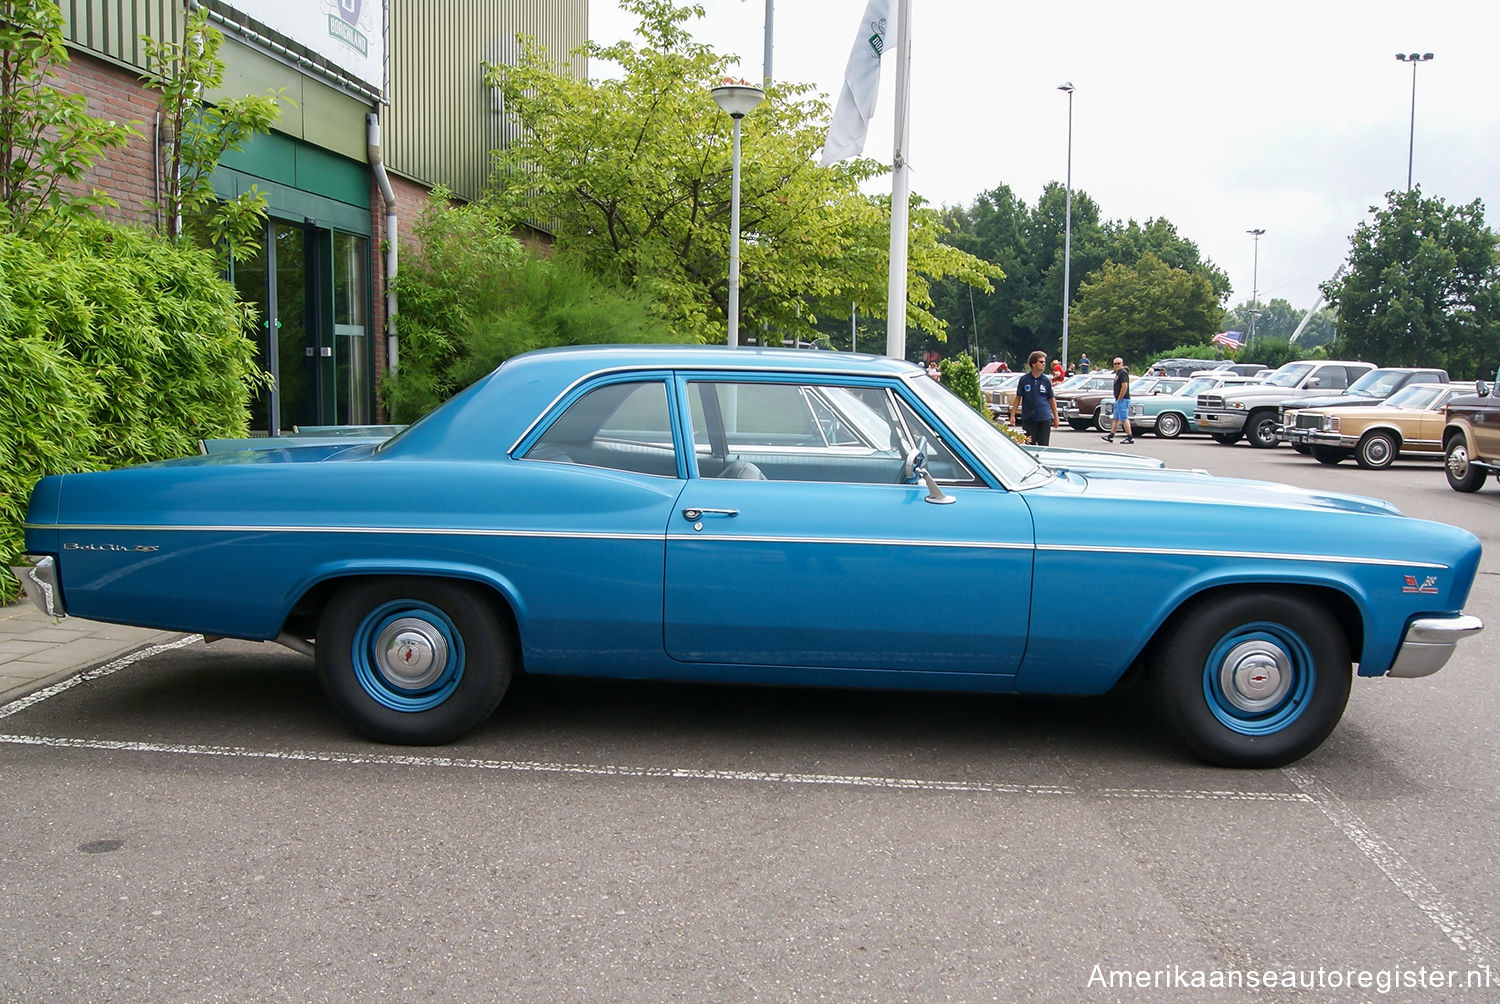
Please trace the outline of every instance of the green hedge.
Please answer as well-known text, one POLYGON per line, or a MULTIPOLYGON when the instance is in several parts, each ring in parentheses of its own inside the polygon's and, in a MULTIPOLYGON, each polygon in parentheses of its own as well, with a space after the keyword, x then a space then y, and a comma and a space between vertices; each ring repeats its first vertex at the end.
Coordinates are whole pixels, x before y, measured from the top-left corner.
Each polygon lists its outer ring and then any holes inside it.
MULTIPOLYGON (((36 241, 0 229, 0 566, 7 566, 23 551, 22 524, 31 487, 42 475, 116 467, 194 453, 200 438, 244 436, 248 425, 246 406, 252 388, 265 377, 255 365, 255 344, 245 336, 249 316, 210 252, 134 229, 92 220, 36 241)), ((0 576, 0 600, 13 600, 18 587, 8 572, 0 576)))

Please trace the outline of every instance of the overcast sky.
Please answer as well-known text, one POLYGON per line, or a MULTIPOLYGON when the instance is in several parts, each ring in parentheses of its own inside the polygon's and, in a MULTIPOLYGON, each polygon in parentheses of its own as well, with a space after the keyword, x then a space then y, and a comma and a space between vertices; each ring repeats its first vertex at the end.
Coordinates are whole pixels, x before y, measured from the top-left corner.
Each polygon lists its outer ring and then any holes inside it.
MULTIPOLYGON (((1067 166, 1067 97, 1057 85, 1074 83, 1072 184, 1096 200, 1105 219, 1168 218, 1232 279, 1231 305, 1251 299, 1254 246, 1246 230, 1263 228, 1256 281, 1261 302, 1279 296, 1306 310, 1347 254, 1349 236, 1388 190, 1406 188, 1413 71, 1396 52, 1435 53, 1416 69, 1414 182, 1427 193, 1457 204, 1481 198, 1492 230, 1500 223, 1500 4, 1492 0, 1393 2, 1385 0, 1269 0, 1241 5, 1204 0, 1079 0, 1021 3, 986 0, 912 0, 911 188, 936 205, 969 204, 983 191, 1004 183, 1031 205, 1049 180, 1063 182, 1067 166)), ((773 77, 812 83, 833 101, 867 0, 777 0, 774 21, 773 77)), ((708 15, 695 23, 694 36, 719 52, 738 54, 742 76, 757 82, 763 75, 765 0, 700 0, 708 15)), ((889 163, 892 151, 894 60, 889 57, 865 153, 889 163)), ((611 0, 590 0, 590 37, 606 43, 630 36, 635 22, 611 0)))

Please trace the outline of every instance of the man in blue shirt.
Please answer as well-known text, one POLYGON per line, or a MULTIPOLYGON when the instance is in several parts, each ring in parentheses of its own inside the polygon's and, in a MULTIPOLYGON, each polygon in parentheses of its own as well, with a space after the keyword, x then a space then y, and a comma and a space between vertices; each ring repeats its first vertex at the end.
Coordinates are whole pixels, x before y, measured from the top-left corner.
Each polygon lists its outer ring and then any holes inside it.
POLYGON ((1046 352, 1035 351, 1028 356, 1029 372, 1023 375, 1017 384, 1010 414, 1011 424, 1016 424, 1016 410, 1020 410, 1020 427, 1035 445, 1049 446, 1051 429, 1058 426, 1059 418, 1051 380, 1043 372, 1047 359, 1046 352))

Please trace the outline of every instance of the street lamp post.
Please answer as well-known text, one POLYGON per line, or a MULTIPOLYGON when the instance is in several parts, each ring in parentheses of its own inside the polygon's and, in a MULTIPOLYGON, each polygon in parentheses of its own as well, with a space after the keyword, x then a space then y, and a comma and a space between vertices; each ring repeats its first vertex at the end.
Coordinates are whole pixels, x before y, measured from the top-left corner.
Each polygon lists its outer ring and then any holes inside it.
POLYGON ((1071 239, 1071 147, 1073 95, 1075 88, 1072 82, 1066 82, 1057 89, 1067 92, 1068 98, 1067 163, 1066 172, 1064 278, 1062 297, 1062 334, 1061 355, 1065 371, 1069 358, 1069 315, 1070 293, 1071 239))
POLYGON ((732 185, 731 202, 727 345, 732 348, 738 347, 739 303, 739 275, 741 120, 763 100, 764 90, 747 84, 725 84, 713 89, 711 93, 714 100, 733 119, 732 185))
POLYGON ((1415 97, 1416 85, 1416 69, 1418 63, 1433 60, 1434 54, 1430 52, 1421 54, 1413 52, 1408 54, 1397 52, 1396 57, 1399 61, 1410 62, 1412 66, 1412 90, 1410 119, 1407 191, 1410 192, 1412 187, 1412 167, 1414 142, 1415 97))
POLYGON ((1254 242, 1253 267, 1252 278, 1252 305, 1250 315, 1250 331, 1249 340, 1254 341, 1256 320, 1258 314, 1258 246, 1259 238, 1266 232, 1263 228, 1246 230, 1246 233, 1252 235, 1254 242))

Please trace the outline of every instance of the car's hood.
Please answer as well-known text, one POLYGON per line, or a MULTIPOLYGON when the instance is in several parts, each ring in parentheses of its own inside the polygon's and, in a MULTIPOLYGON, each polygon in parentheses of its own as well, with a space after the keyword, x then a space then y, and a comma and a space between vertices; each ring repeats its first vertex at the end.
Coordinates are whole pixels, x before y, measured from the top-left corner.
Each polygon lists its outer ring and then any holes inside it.
POLYGON ((1309 391, 1304 388, 1289 388, 1252 385, 1232 388, 1220 388, 1204 392, 1204 396, 1219 396, 1226 402, 1280 398, 1291 396, 1309 396, 1309 391))
POLYGON ((1365 395, 1338 395, 1329 397, 1307 397, 1303 400, 1295 400, 1286 402, 1284 406, 1287 410, 1300 410, 1314 408, 1346 408, 1362 406, 1376 406, 1383 398, 1377 398, 1365 395))
POLYGON ((1062 447, 1050 447, 1027 446, 1023 447, 1041 462, 1055 470, 1160 470, 1166 467, 1165 462, 1155 458, 1130 453, 1074 449, 1062 447))
POLYGON ((1066 474, 1041 490, 1049 492, 1082 493, 1092 498, 1127 501, 1211 504, 1240 507, 1351 512, 1400 516, 1400 510, 1390 502, 1376 498, 1304 489, 1277 483, 1214 477, 1201 472, 1176 470, 1097 470, 1066 474))
MULTIPOLYGON (((1377 404, 1361 407, 1344 406, 1335 408, 1343 421, 1371 420, 1396 420, 1414 417, 1424 414, 1441 414, 1441 409, 1437 412, 1430 412, 1425 409, 1397 408, 1377 404)), ((1326 405, 1319 403, 1300 410, 1304 412, 1320 413, 1326 405)))

